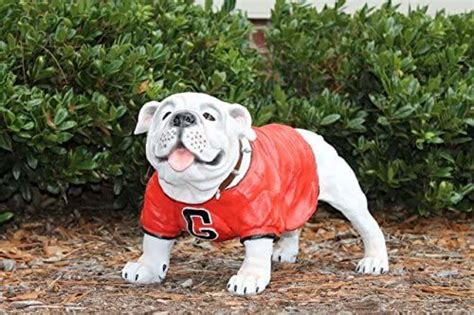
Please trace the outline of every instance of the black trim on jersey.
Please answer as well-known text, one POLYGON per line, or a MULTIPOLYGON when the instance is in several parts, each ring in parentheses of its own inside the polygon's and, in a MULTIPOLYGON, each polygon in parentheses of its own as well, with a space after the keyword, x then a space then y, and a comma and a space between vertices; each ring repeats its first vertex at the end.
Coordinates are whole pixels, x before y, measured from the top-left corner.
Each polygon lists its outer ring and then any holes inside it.
POLYGON ((275 241, 279 239, 279 238, 276 234, 270 233, 272 234, 262 234, 249 236, 241 239, 240 238, 240 242, 243 244, 245 241, 249 240, 253 240, 265 238, 269 238, 274 240, 275 241))
POLYGON ((180 235, 178 235, 174 237, 167 237, 163 236, 153 233, 152 233, 148 231, 143 228, 142 227, 142 231, 146 234, 152 236, 156 238, 167 240, 171 240, 175 239, 180 235))

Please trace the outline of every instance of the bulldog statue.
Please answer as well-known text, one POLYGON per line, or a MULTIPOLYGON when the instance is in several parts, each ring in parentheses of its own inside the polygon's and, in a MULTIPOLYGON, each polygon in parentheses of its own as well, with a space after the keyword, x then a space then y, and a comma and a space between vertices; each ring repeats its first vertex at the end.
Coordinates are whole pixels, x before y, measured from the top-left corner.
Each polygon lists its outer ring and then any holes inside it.
POLYGON ((352 169, 322 137, 309 131, 276 124, 253 128, 250 113, 241 105, 227 103, 206 94, 194 93, 180 93, 168 97, 161 102, 152 101, 145 104, 140 110, 135 135, 147 132, 146 149, 147 158, 156 171, 151 177, 147 186, 141 218, 144 234, 142 256, 135 262, 128 262, 122 270, 122 276, 126 281, 139 284, 160 283, 165 279, 170 263, 170 252, 177 236, 185 230, 197 238, 220 241, 239 237, 245 248, 245 258, 238 272, 228 281, 227 289, 234 295, 252 295, 262 292, 270 282, 272 261, 282 263, 295 263, 299 248, 299 230, 316 210, 318 200, 325 201, 343 213, 361 235, 365 249, 364 258, 357 264, 356 272, 377 275, 388 271, 388 257, 383 233, 368 210, 367 200, 352 169))

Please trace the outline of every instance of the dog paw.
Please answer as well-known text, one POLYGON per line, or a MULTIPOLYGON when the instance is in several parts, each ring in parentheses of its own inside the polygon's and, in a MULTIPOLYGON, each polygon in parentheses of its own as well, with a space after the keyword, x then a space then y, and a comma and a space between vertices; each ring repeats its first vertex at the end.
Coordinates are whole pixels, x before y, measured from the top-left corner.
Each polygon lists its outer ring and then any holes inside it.
POLYGON ((272 259, 275 262, 291 263, 295 263, 298 252, 298 249, 294 250, 293 248, 282 247, 278 247, 273 250, 272 259))
POLYGON ((388 264, 388 260, 385 258, 370 257, 366 257, 362 259, 361 259, 357 265, 356 270, 357 273, 377 275, 387 273, 389 270, 388 264))
POLYGON ((167 264, 162 264, 160 268, 157 270, 146 264, 138 262, 128 262, 122 270, 122 278, 130 283, 141 284, 161 283, 164 279, 166 275, 167 268, 167 264))
POLYGON ((263 292, 268 284, 270 280, 266 280, 264 277, 260 277, 251 275, 241 275, 237 274, 237 275, 232 276, 227 285, 227 290, 231 293, 237 295, 245 296, 254 295, 263 292))
POLYGON ((300 231, 296 230, 294 231, 288 232, 281 235, 281 237, 278 242, 274 246, 272 256, 272 260, 275 262, 292 263, 296 262, 296 260, 299 250, 299 237, 300 231))

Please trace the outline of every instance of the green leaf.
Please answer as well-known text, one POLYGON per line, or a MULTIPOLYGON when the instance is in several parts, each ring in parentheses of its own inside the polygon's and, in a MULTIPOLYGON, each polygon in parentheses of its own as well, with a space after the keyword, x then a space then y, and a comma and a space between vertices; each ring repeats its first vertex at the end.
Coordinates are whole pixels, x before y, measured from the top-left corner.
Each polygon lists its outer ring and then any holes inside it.
POLYGON ((10 137, 6 131, 4 131, 0 133, 0 148, 12 152, 12 142, 10 137))
POLYGON ((54 117, 53 121, 56 126, 60 125, 67 117, 68 115, 68 111, 64 108, 60 108, 56 113, 54 117))
POLYGON ((71 139, 74 135, 72 133, 66 132, 61 132, 57 134, 57 140, 59 143, 63 143, 71 139))
POLYGON ((127 109, 125 106, 119 106, 117 109, 115 116, 116 119, 120 118, 126 114, 128 110, 127 109))
POLYGON ((85 160, 78 162, 75 166, 80 170, 92 170, 96 168, 97 167, 97 163, 92 159, 88 159, 90 160, 85 160))
POLYGON ((48 78, 50 78, 56 74, 56 69, 53 67, 48 67, 48 68, 40 70, 35 77, 36 80, 40 80, 48 78))
POLYGON ((123 60, 116 60, 112 62, 105 67, 105 73, 106 75, 110 75, 118 72, 122 66, 123 64, 123 60))
POLYGON ((434 174, 435 177, 442 178, 447 178, 451 177, 452 167, 446 167, 442 168, 438 168, 434 174))
POLYGON ((274 108, 270 106, 265 106, 259 111, 255 121, 254 123, 258 126, 260 126, 266 124, 270 121, 274 114, 274 108))
POLYGON ((332 114, 328 115, 321 120, 320 124, 324 126, 333 124, 334 123, 340 119, 342 117, 338 114, 332 114))
POLYGON ((392 165, 389 165, 387 171, 387 179, 389 184, 391 184, 395 175, 395 171, 392 165))
POLYGON ((280 104, 286 104, 287 100, 286 94, 285 93, 281 87, 280 85, 275 85, 274 90, 274 97, 276 102, 280 104))
POLYGON ((3 212, 1 212, 0 215, 0 224, 2 224, 8 221, 14 217, 14 213, 7 211, 3 212))
POLYGON ((236 4, 236 0, 224 0, 224 2, 221 9, 221 12, 228 13, 232 12, 235 8, 236 4))
POLYGON ((41 98, 37 98, 39 99, 33 99, 27 102, 26 105, 29 107, 34 107, 39 105, 43 103, 45 101, 41 98))
POLYGON ((349 129, 353 129, 361 131, 364 131, 365 129, 363 125, 363 124, 365 120, 364 118, 356 118, 351 120, 350 120, 347 125, 347 126, 349 129))
POLYGON ((133 138, 131 137, 127 137, 123 138, 119 146, 119 150, 121 151, 125 151, 129 149, 133 142, 133 138))
POLYGON ((70 129, 76 126, 78 124, 74 121, 66 121, 64 122, 60 125, 58 129, 62 131, 70 129))
POLYGON ((20 177, 21 173, 21 169, 20 164, 16 163, 16 165, 15 163, 12 169, 12 172, 15 180, 18 180, 20 177))
POLYGON ((211 11, 212 9, 213 4, 213 0, 205 0, 204 9, 207 11, 211 11))
POLYGON ((65 27, 61 24, 57 27, 55 34, 54 35, 54 40, 61 43, 65 40, 67 35, 67 31, 65 27))
POLYGON ((30 202, 32 198, 31 187, 25 182, 20 185, 20 192, 22 196, 22 197, 25 201, 30 202))
POLYGON ((214 86, 215 87, 221 86, 224 81, 225 81, 227 76, 225 72, 215 71, 212 76, 211 79, 214 86))
POLYGON ((27 153, 26 158, 27 156, 27 163, 30 168, 35 169, 37 169, 36 168, 38 164, 38 159, 35 157, 34 157, 32 153, 27 153))
POLYGON ((396 119, 403 119, 409 117, 415 110, 415 108, 411 105, 407 105, 400 108, 393 114, 393 118, 396 119))
POLYGON ((390 123, 386 117, 385 116, 381 116, 377 118, 377 123, 378 123, 383 126, 389 126, 390 124, 390 123))
POLYGON ((24 125, 23 125, 22 129, 26 130, 30 130, 34 128, 35 125, 34 122, 31 121, 29 122, 24 125))
POLYGON ((455 161, 451 154, 447 152, 441 152, 440 155, 442 158, 448 161, 453 164, 455 164, 455 161))
POLYGON ((114 183, 114 185, 113 190, 115 195, 119 195, 122 191, 123 187, 123 181, 121 180, 116 180, 114 183))

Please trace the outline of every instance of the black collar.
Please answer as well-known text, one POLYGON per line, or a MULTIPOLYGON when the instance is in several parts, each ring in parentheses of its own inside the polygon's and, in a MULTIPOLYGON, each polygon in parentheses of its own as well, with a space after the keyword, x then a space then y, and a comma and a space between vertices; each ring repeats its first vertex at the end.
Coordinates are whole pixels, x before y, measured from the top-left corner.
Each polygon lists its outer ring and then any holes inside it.
POLYGON ((232 182, 237 176, 239 174, 239 170, 241 166, 243 158, 243 154, 242 145, 241 143, 239 146, 239 158, 233 170, 229 175, 221 184, 219 187, 219 191, 224 191, 232 182))

